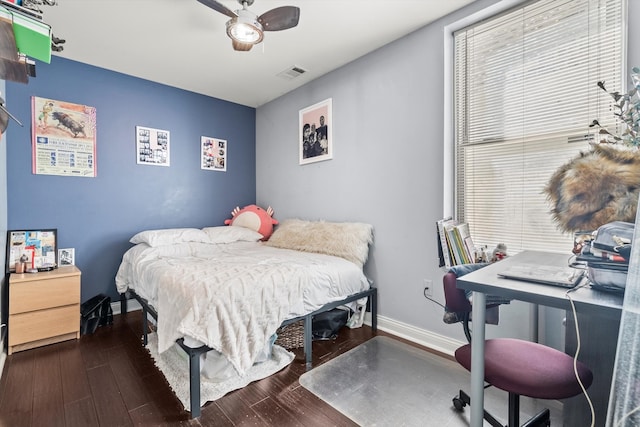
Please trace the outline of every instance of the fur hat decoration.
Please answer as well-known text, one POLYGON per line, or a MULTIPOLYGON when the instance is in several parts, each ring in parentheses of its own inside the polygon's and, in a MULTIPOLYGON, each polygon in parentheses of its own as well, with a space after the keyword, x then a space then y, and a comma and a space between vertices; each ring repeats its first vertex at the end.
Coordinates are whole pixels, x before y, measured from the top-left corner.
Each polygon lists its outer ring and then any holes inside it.
POLYGON ((640 152, 636 149, 623 149, 611 144, 595 144, 591 151, 581 154, 558 169, 552 176, 544 190, 551 205, 551 213, 559 228, 567 232, 595 230, 602 225, 614 221, 635 222, 636 211, 638 202, 638 192, 640 188, 640 152))

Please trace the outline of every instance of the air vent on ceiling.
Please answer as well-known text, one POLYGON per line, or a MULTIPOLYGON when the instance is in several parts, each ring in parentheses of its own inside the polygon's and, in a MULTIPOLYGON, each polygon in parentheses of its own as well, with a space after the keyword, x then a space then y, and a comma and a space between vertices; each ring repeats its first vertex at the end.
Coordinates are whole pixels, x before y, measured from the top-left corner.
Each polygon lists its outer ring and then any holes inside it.
POLYGON ((300 67, 296 66, 293 66, 277 74, 278 76, 287 80, 290 80, 295 78, 298 77, 306 72, 306 70, 305 70, 300 67))

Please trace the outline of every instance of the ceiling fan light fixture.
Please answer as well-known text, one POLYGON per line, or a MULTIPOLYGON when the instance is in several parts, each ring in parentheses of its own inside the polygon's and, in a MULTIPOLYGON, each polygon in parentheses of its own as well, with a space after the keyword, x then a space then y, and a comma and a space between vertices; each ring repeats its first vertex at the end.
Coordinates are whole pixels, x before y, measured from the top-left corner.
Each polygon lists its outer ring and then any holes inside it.
POLYGON ((239 11, 238 16, 233 18, 226 23, 226 30, 227 34, 231 39, 244 44, 248 43, 253 44, 259 44, 263 39, 263 30, 262 25, 258 22, 254 16, 241 13, 245 11, 239 11))
POLYGON ((264 35, 264 31, 280 31, 292 28, 298 25, 300 14, 300 8, 293 6, 283 6, 274 8, 258 16, 248 9, 254 2, 254 0, 237 0, 243 8, 234 12, 216 0, 196 0, 204 5, 230 18, 226 23, 226 32, 228 37, 231 38, 234 50, 239 51, 248 51, 255 45, 260 43, 263 39, 264 35))

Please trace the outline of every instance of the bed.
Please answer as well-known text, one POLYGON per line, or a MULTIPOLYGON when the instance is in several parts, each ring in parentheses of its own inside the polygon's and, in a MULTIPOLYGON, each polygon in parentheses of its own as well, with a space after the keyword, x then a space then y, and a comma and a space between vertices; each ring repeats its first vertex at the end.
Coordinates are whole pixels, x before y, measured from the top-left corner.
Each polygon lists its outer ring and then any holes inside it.
POLYGON ((316 314, 346 305, 361 319, 368 301, 372 316, 372 328, 376 330, 376 290, 364 274, 362 268, 368 256, 368 247, 372 240, 372 226, 359 223, 330 223, 319 221, 285 220, 266 243, 261 241, 262 235, 250 229, 237 226, 151 230, 136 234, 130 241, 135 244, 124 255, 116 276, 116 286, 123 302, 122 313, 126 312, 126 298, 133 297, 141 304, 143 311, 144 344, 147 344, 147 319, 149 314, 155 319, 159 354, 177 344, 189 355, 191 417, 200 416, 200 380, 202 356, 216 352, 223 356, 212 358, 219 366, 207 368, 212 371, 227 369, 243 374, 254 364, 270 353, 278 328, 303 320, 305 362, 310 370, 312 359, 312 319, 316 314))

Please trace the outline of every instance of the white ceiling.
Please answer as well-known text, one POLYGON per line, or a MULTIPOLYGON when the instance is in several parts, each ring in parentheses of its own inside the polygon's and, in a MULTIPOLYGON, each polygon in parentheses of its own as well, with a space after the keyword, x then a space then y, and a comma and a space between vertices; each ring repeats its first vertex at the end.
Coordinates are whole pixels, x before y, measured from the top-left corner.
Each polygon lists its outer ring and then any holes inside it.
MULTIPOLYGON (((298 6, 301 11, 298 26, 288 30, 265 33, 265 40, 248 52, 235 52, 225 32, 225 23, 229 18, 194 0, 58 0, 56 6, 42 6, 43 21, 51 26, 54 35, 66 40, 63 51, 55 55, 179 88, 253 107, 258 107, 316 78, 411 32, 473 1, 469 0, 258 0, 248 9, 259 15, 273 8, 286 5, 298 6), (293 66, 301 67, 308 72, 292 80, 285 80, 277 74, 293 66)), ((219 0, 232 11, 241 8, 236 0, 219 0)))

